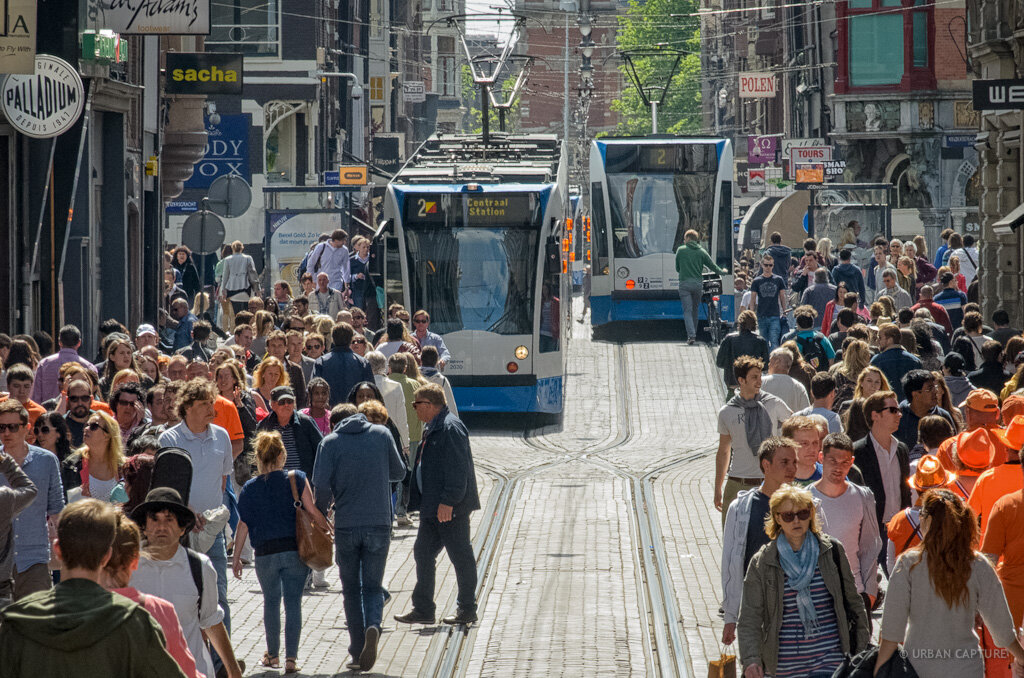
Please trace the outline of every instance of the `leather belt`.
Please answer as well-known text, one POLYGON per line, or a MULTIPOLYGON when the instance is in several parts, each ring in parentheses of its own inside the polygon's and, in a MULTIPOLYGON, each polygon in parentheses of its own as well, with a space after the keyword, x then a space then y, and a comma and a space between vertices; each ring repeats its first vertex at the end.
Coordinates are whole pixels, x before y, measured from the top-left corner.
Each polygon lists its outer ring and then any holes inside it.
POLYGON ((730 476, 727 476, 727 480, 741 484, 745 486, 758 486, 762 484, 762 479, 748 478, 742 478, 730 476))

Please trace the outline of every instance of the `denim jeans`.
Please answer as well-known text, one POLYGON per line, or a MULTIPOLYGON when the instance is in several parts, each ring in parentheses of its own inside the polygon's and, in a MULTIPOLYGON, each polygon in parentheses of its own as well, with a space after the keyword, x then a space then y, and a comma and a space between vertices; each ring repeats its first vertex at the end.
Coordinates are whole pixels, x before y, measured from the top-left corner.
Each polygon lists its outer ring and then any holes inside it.
POLYGON ((679 280, 679 294, 682 306, 683 317, 688 339, 695 340, 699 306, 703 292, 703 282, 698 280, 679 280))
POLYGON ((476 612, 477 567, 470 536, 469 514, 454 516, 450 522, 440 523, 435 516, 425 516, 421 511, 419 528, 413 548, 417 574, 417 581, 412 594, 412 602, 414 610, 430 615, 435 613, 434 595, 436 571, 436 559, 443 547, 446 551, 455 571, 458 588, 457 604, 460 609, 476 612))
POLYGON ((227 560, 225 534, 223 530, 217 537, 212 545, 205 555, 209 557, 217 575, 218 602, 224 613, 224 624, 229 634, 231 627, 230 620, 230 612, 227 597, 227 560))
POLYGON ((280 606, 282 595, 284 599, 285 621, 285 657, 292 658, 297 657, 301 634, 302 620, 301 603, 304 586, 309 569, 299 557, 297 550, 277 553, 255 557, 255 570, 264 597, 263 614, 268 655, 279 656, 281 627, 280 616, 280 606))
POLYGON ((769 343, 769 351, 779 347, 781 338, 781 316, 758 316, 759 335, 769 343))
POLYGON ((390 542, 390 526, 372 526, 374 527, 338 528, 335 532, 335 545, 344 603, 344 607, 350 640, 349 653, 358 659, 365 641, 365 629, 374 626, 380 628, 383 614, 384 594, 382 583, 390 542))

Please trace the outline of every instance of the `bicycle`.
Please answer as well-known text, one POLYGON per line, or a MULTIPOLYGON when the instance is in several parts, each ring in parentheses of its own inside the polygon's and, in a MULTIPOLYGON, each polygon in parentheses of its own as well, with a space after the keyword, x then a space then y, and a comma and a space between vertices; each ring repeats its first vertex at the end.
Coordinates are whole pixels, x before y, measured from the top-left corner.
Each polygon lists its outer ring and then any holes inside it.
POLYGON ((722 293, 722 279, 717 273, 703 273, 703 290, 700 303, 705 306, 706 314, 707 329, 710 343, 718 346, 725 334, 725 330, 720 315, 719 300, 722 293))

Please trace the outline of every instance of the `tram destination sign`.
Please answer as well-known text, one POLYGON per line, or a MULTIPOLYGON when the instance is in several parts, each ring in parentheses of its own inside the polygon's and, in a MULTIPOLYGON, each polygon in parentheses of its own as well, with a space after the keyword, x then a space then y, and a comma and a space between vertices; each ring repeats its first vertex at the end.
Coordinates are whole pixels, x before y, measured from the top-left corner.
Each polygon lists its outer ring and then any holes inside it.
POLYGON ((471 194, 462 193, 440 194, 410 194, 405 197, 405 209, 404 220, 407 224, 452 227, 512 227, 533 226, 539 224, 539 201, 534 193, 488 193, 471 194))
POLYGON ((973 109, 978 110, 1004 110, 1009 109, 1024 110, 1024 79, 987 79, 987 80, 973 80, 973 109))

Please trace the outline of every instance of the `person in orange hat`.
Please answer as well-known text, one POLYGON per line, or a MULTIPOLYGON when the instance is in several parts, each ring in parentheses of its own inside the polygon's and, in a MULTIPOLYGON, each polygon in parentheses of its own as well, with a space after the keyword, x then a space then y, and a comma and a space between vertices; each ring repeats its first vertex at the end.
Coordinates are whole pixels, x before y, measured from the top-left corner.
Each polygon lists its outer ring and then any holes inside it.
MULTIPOLYGON (((998 399, 994 393, 985 389, 974 389, 968 395, 963 404, 962 409, 965 420, 965 430, 970 431, 980 428, 993 429, 998 428, 1001 414, 998 399)), ((956 467, 950 452, 953 438, 940 445, 938 457, 944 468, 956 473, 956 467)), ((998 465, 1002 463, 1002 456, 997 453, 996 458, 991 461, 990 465, 998 465)))
POLYGON ((897 512, 890 520, 887 526, 888 540, 886 554, 888 571, 892 571, 899 556, 908 549, 920 543, 923 538, 919 514, 924 495, 928 490, 951 487, 956 479, 956 475, 944 468, 935 455, 925 455, 918 462, 916 472, 906 481, 914 494, 914 505, 897 512))
POLYGON ((989 517, 997 501, 1007 495, 1024 489, 1024 478, 1021 473, 1019 452, 1024 446, 1024 415, 1018 415, 1010 422, 1005 431, 999 428, 989 432, 998 441, 1005 451, 1004 464, 990 469, 981 474, 976 482, 969 498, 968 503, 978 516, 983 540, 987 530, 989 517))
POLYGON ((950 451, 956 471, 957 477, 950 489, 966 500, 970 495, 980 474, 987 470, 995 454, 995 447, 991 440, 989 431, 983 428, 964 432, 953 438, 950 451))
POLYGON ((1024 415, 1024 395, 1011 395, 1002 401, 1002 419, 1003 423, 1008 425, 1017 415, 1024 415))
MULTIPOLYGON (((1024 617, 1024 489, 1019 489, 999 498, 993 506, 982 541, 981 550, 993 563, 997 563, 996 569, 1002 583, 1013 619, 1015 628, 1019 628, 1024 617)), ((1024 444, 1024 416, 1016 416, 1008 429, 1003 442, 1018 449, 1024 444)), ((1018 465, 1005 464, 1018 472, 1018 483, 1024 483, 1018 459, 1018 465)), ((1007 675, 1000 670, 1000 675, 1007 675)))

